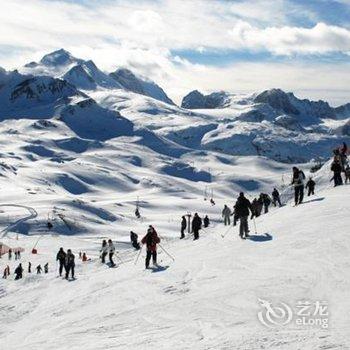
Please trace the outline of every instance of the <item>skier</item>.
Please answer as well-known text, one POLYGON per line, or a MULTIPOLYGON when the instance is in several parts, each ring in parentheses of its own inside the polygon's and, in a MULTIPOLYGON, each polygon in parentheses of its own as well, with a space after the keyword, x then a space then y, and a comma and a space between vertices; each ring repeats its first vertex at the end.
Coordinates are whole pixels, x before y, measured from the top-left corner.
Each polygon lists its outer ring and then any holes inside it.
POLYGON ((113 260, 113 256, 115 252, 115 247, 111 239, 109 239, 108 242, 108 248, 109 258, 110 266, 112 267, 116 266, 116 265, 113 260))
POLYGON ((207 214, 203 220, 204 226, 206 228, 209 226, 210 222, 209 217, 208 219, 208 215, 207 214))
POLYGON ((15 249, 14 253, 15 257, 15 260, 19 259, 18 258, 18 253, 15 249))
POLYGON ((345 169, 345 182, 346 184, 349 180, 350 183, 350 167, 348 164, 345 169))
POLYGON ((10 274, 10 269, 9 265, 7 265, 4 270, 3 274, 3 278, 6 279, 7 279, 7 278, 10 274))
POLYGON ((260 196, 262 203, 263 203, 264 211, 265 214, 268 213, 268 209, 270 204, 271 204, 271 200, 269 196, 267 194, 261 193, 260 196))
POLYGON ((41 274, 42 270, 41 264, 40 266, 39 264, 36 268, 37 274, 41 274))
POLYGON ((15 280, 22 279, 23 273, 23 268, 21 262, 15 270, 14 273, 16 274, 15 279, 15 280))
POLYGON ((272 197, 274 206, 277 206, 276 202, 277 203, 278 203, 280 208, 282 206, 280 198, 280 195, 277 189, 275 188, 274 188, 272 193, 272 197))
POLYGON ((67 267, 65 267, 66 258, 66 254, 63 249, 62 247, 61 247, 58 252, 56 257, 56 261, 59 261, 59 275, 62 276, 63 269, 67 267))
POLYGON ((102 245, 102 247, 100 251, 101 253, 101 261, 104 265, 105 261, 105 257, 106 257, 108 253, 108 249, 107 242, 106 240, 103 240, 102 245))
POLYGON ((331 166, 331 172, 332 170, 334 175, 333 177, 334 183, 334 187, 338 186, 343 184, 342 176, 341 175, 342 167, 339 160, 334 160, 331 166))
POLYGON ((233 226, 236 226, 238 220, 239 220, 236 213, 235 208, 235 204, 233 207, 233 213, 232 211, 233 219, 233 226))
POLYGON ((146 244, 147 253, 146 255, 145 266, 147 270, 152 256, 153 265, 157 266, 157 246, 160 242, 160 238, 158 236, 156 230, 152 227, 154 226, 149 226, 147 233, 142 239, 141 242, 142 244, 146 244))
POLYGON ((47 274, 48 272, 48 264, 47 262, 44 266, 44 273, 47 274))
POLYGON ((31 273, 31 266, 32 266, 31 262, 28 262, 28 273, 31 273))
POLYGON ((227 205, 224 205, 224 209, 222 211, 222 216, 224 219, 224 223, 225 227, 226 225, 230 225, 230 217, 232 213, 231 212, 231 211, 227 205))
POLYGON ((252 206, 249 200, 245 197, 243 192, 241 192, 237 200, 235 207, 235 209, 240 221, 240 232, 239 234, 242 239, 249 237, 249 235, 248 218, 250 213, 249 211, 253 212, 252 210, 252 206))
POLYGON ((187 221, 185 216, 182 216, 181 227, 181 234, 180 239, 186 238, 185 237, 185 231, 187 227, 187 221))
POLYGON ((72 253, 71 249, 68 249, 67 252, 65 260, 66 271, 66 275, 65 277, 68 281, 69 275, 70 271, 71 272, 71 276, 73 280, 74 278, 75 258, 75 257, 73 253, 72 253))
POLYGON ((301 204, 303 202, 304 192, 304 185, 305 175, 302 170, 298 169, 297 167, 293 167, 293 173, 292 180, 291 184, 294 185, 294 189, 295 205, 301 204))
POLYGON ((130 231, 130 239, 133 247, 137 250, 141 249, 140 248, 140 244, 138 242, 138 235, 132 231, 130 231))
POLYGON ((202 225, 202 220, 199 216, 198 213, 195 213, 192 222, 192 230, 194 234, 194 240, 200 239, 199 238, 199 230, 201 229, 202 225))
POLYGON ((82 257, 82 262, 86 262, 87 261, 91 259, 88 259, 86 254, 87 253, 83 252, 82 257))
POLYGON ((305 187, 308 189, 308 196, 316 194, 314 192, 316 183, 315 182, 311 177, 310 177, 305 187))
POLYGON ((8 259, 11 260, 12 258, 12 249, 10 248, 8 252, 8 259))

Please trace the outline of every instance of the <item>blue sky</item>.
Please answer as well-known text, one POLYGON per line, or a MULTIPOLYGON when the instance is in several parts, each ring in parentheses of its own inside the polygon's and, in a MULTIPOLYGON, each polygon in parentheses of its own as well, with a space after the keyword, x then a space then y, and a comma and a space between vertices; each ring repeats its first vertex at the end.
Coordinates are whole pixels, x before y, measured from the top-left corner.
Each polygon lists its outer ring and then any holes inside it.
POLYGON ((272 87, 280 87, 286 90, 299 92, 301 96, 328 99, 333 104, 339 104, 350 100, 349 88, 350 84, 349 62, 350 54, 350 0, 141 0, 65 0, 5 0, 1 5, 0 20, 2 24, 0 35, 0 65, 10 70, 29 61, 38 60, 46 53, 63 47, 77 56, 87 59, 93 59, 101 69, 109 71, 121 66, 127 67, 158 82, 177 101, 190 90, 198 89, 204 92, 219 90, 235 90, 232 92, 250 92, 272 87))

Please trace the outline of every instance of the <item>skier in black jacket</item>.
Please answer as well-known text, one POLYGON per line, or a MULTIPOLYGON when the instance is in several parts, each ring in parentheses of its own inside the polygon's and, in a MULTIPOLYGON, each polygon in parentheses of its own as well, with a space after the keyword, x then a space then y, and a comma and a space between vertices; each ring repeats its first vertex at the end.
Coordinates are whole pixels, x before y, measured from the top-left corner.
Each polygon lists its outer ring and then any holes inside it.
POLYGON ((332 170, 334 174, 333 178, 334 182, 334 187, 338 186, 343 184, 342 176, 341 175, 342 167, 339 161, 340 160, 336 160, 332 163, 331 168, 331 172, 332 170))
POLYGON ((248 232, 249 234, 248 219, 250 212, 253 212, 252 207, 252 206, 249 200, 245 197, 243 192, 241 192, 236 202, 235 207, 235 212, 240 221, 240 232, 239 234, 242 239, 249 237, 248 232))
POLYGON ((181 239, 185 238, 185 231, 187 227, 187 223, 186 218, 185 216, 182 216, 181 227, 181 234, 180 239, 181 239))
POLYGON ((194 240, 200 239, 199 238, 199 230, 201 229, 202 225, 202 220, 199 216, 198 213, 195 213, 192 222, 192 230, 194 234, 194 240))
POLYGON ((56 257, 56 261, 59 261, 59 275, 62 276, 63 269, 65 268, 66 258, 66 254, 63 249, 62 247, 61 247, 58 252, 56 257))
POLYGON ((16 274, 15 279, 15 280, 22 279, 23 273, 23 268, 21 262, 15 270, 14 273, 16 274))
POLYGON ((74 280, 74 275, 75 261, 75 257, 70 248, 69 250, 68 248, 67 252, 65 262, 66 260, 66 277, 64 278, 68 279, 69 278, 69 274, 71 271, 71 275, 74 280))
POLYGON ((272 194, 272 198, 274 206, 277 206, 276 202, 277 203, 278 203, 280 207, 282 206, 280 198, 280 195, 277 189, 275 188, 274 187, 272 194))
POLYGON ((314 192, 316 183, 315 182, 311 177, 310 177, 307 183, 306 182, 306 187, 308 190, 308 196, 316 194, 314 192))
POLYGON ((205 229, 206 228, 209 226, 210 222, 210 219, 209 221, 208 215, 206 215, 203 221, 205 229))

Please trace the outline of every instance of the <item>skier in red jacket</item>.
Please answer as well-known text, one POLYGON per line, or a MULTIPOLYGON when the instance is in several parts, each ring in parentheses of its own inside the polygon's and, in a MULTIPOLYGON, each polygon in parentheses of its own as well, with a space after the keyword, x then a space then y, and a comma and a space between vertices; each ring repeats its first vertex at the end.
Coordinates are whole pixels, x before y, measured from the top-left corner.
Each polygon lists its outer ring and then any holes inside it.
POLYGON ((145 263, 146 268, 148 270, 151 257, 153 261, 153 265, 157 265, 157 244, 160 243, 160 239, 158 236, 156 231, 153 226, 150 225, 146 235, 145 235, 141 241, 142 244, 146 244, 147 252, 145 263))

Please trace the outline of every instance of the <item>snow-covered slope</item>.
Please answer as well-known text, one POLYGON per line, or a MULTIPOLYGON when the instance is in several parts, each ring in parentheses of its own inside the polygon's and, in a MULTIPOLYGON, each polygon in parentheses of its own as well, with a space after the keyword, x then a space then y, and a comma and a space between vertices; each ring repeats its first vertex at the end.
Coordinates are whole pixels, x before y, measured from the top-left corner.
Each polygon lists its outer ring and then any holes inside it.
MULTIPOLYGON (((347 294, 350 286, 348 257, 350 246, 344 236, 348 223, 349 202, 344 200, 350 190, 350 186, 334 189, 325 189, 299 207, 294 208, 289 205, 256 219, 257 233, 252 232, 252 240, 241 241, 236 229, 231 228, 224 239, 220 236, 228 230, 220 222, 220 210, 208 207, 206 202, 193 201, 184 194, 170 201, 158 196, 145 207, 146 221, 141 223, 126 217, 122 214, 128 204, 127 196, 113 200, 105 198, 103 202, 76 201, 71 203, 73 209, 64 211, 56 208, 57 212, 65 215, 69 223, 93 232, 97 221, 106 223, 95 234, 70 236, 45 235, 39 242, 37 256, 29 253, 38 236, 19 235, 18 241, 12 233, 1 239, 5 245, 25 247, 21 262, 26 266, 29 259, 34 266, 49 262, 50 272, 46 275, 25 274, 23 281, 4 280, 0 282, 1 338, 7 350, 18 349, 103 349, 107 348, 124 349, 240 349, 277 348, 282 350, 331 348, 347 349, 350 345, 348 336, 350 304, 347 294), (283 302, 295 310, 300 300, 312 303, 318 301, 327 302, 329 328, 295 324, 295 318, 287 325, 268 328, 259 322, 258 313, 264 311, 260 300, 265 300, 278 307, 283 302), (141 235, 149 222, 155 225, 162 239, 162 245, 175 259, 174 263, 160 248, 159 261, 164 268, 155 273, 143 270, 143 253, 137 265, 133 265, 137 254, 127 243, 126 232, 132 228, 141 235), (212 211, 213 226, 203 232, 199 241, 178 240, 178 222, 173 220, 188 210, 203 213, 212 211), (74 254, 84 250, 93 261, 83 263, 77 259, 76 282, 67 282, 56 276, 55 254, 60 246, 73 249, 74 254), (120 260, 118 269, 110 269, 98 262, 99 246, 102 237, 110 237, 116 242, 120 260), (96 211, 96 205, 113 208, 113 213, 101 208, 96 211)), ((13 208, 2 205, 3 216, 29 217, 26 207, 13 208)), ((34 205, 40 216, 45 213, 43 200, 41 206, 34 205)), ((33 203, 22 199, 22 204, 32 207, 33 203)), ((8 261, 0 259, 1 269, 8 261)), ((10 262, 12 271, 16 262, 10 262)))

